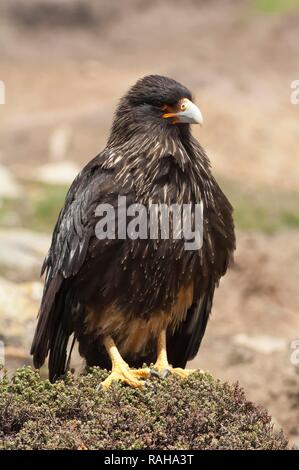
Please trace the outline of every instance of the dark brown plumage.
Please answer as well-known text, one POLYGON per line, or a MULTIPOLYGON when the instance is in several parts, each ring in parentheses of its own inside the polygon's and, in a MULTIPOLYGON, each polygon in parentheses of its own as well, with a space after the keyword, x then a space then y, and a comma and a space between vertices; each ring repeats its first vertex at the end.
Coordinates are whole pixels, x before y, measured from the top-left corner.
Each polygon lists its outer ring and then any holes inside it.
POLYGON ((192 137, 189 124, 163 118, 163 110, 174 111, 181 99, 191 100, 191 94, 184 86, 166 77, 148 76, 138 81, 121 101, 116 112, 110 136, 106 148, 85 167, 72 184, 54 230, 52 244, 41 271, 46 273, 45 286, 32 351, 35 366, 40 368, 49 353, 49 374, 52 382, 65 372, 69 339, 73 333, 79 344, 79 351, 88 364, 111 368, 111 362, 103 343, 104 336, 111 336, 125 360, 134 367, 155 361, 157 354, 157 337, 162 328, 167 328, 167 350, 170 363, 176 367, 185 367, 187 361, 193 358, 197 352, 204 334, 211 309, 215 286, 226 272, 235 244, 232 208, 211 173, 208 158, 199 143, 192 137), (99 203, 109 203, 117 207, 118 195, 127 196, 127 204, 138 202, 147 206, 151 203, 194 203, 202 201, 204 213, 203 247, 196 251, 185 251, 184 240, 133 240, 127 239, 99 240, 95 235, 95 227, 98 220, 95 210, 99 203))

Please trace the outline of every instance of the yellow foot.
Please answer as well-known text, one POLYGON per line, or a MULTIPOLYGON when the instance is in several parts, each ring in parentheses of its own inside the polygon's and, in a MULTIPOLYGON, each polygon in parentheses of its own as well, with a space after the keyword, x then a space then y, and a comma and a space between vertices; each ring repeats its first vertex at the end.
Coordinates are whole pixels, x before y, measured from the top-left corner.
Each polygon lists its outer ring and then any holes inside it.
POLYGON ((108 389, 113 381, 120 381, 125 383, 129 385, 134 388, 143 388, 145 381, 139 379, 146 379, 150 377, 151 373, 149 368, 135 369, 130 369, 126 363, 122 364, 117 364, 112 370, 109 376, 102 382, 101 387, 106 390, 108 389))
POLYGON ((182 379, 186 378, 191 374, 197 372, 197 370, 195 369, 190 369, 174 368, 169 365, 169 364, 162 365, 158 364, 160 365, 154 365, 154 367, 151 371, 153 375, 157 375, 163 379, 167 377, 170 374, 176 375, 182 379))

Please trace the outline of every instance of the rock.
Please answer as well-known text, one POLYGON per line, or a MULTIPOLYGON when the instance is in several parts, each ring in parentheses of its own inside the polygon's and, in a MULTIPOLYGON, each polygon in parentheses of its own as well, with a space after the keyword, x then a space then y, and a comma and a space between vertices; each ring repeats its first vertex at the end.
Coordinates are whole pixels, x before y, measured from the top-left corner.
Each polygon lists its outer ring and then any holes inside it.
POLYGON ((17 284, 0 277, 0 339, 4 344, 5 359, 8 361, 12 358, 17 359, 22 359, 22 363, 26 357, 29 357, 29 351, 36 323, 36 319, 43 289, 42 284, 37 282, 17 284))
POLYGON ((1 248, 0 253, 0 273, 10 280, 24 281, 34 279, 39 276, 42 263, 50 245, 50 237, 51 236, 22 229, 15 230, 9 229, 0 229, 0 244, 1 248))
POLYGON ((13 176, 4 166, 0 165, 0 199, 3 198, 17 198, 21 196, 22 194, 22 190, 21 188, 13 176))
POLYGON ((72 133, 71 126, 65 125, 56 128, 51 135, 49 141, 49 158, 54 161, 60 161, 65 159, 69 147, 71 142, 72 133))
POLYGON ((255 336, 251 336, 244 334, 239 334, 234 337, 233 341, 236 345, 243 346, 260 353, 265 354, 270 354, 274 352, 279 351, 285 350, 288 346, 287 341, 281 338, 263 335, 255 336))
POLYGON ((70 185, 73 181, 81 169, 74 163, 70 161, 64 161, 58 162, 48 163, 38 168, 35 173, 35 179, 38 181, 49 184, 53 184, 70 185))

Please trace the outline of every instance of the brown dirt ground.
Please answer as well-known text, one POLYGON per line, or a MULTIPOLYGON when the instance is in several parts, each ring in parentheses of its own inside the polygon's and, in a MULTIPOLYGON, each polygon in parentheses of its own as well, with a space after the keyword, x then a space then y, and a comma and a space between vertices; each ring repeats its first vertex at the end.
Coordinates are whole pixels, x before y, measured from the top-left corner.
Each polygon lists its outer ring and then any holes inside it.
POLYGON ((299 320, 298 316, 299 300, 298 281, 299 259, 294 256, 298 248, 298 232, 285 233, 271 237, 258 234, 249 235, 238 233, 238 247, 234 264, 216 292, 213 311, 201 349, 196 359, 190 365, 209 370, 216 376, 229 381, 238 380, 245 388, 249 398, 267 407, 277 423, 287 430, 293 441, 298 445, 299 399, 299 367, 291 364, 291 342, 295 339, 299 339, 299 320), (239 335, 245 335, 253 340, 250 344, 239 335), (270 340, 269 349, 266 347, 270 340), (263 349, 259 347, 262 342, 263 349))

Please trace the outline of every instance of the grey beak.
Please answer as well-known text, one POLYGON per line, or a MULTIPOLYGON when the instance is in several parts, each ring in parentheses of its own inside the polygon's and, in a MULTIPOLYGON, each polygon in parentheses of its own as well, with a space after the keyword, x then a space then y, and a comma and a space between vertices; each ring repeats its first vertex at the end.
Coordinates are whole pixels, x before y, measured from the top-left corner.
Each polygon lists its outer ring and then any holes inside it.
POLYGON ((194 103, 189 100, 186 100, 187 104, 187 106, 186 110, 178 112, 177 115, 179 122, 183 123, 198 124, 202 125, 203 123, 203 117, 200 110, 199 109, 194 103))

